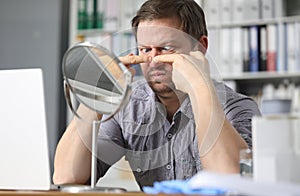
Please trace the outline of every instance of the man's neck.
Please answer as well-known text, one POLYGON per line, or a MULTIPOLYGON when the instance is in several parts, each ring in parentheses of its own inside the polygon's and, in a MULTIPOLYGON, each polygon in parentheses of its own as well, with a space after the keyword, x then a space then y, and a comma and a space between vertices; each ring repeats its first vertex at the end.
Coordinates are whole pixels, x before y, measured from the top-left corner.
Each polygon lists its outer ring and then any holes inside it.
POLYGON ((181 92, 177 92, 179 91, 175 92, 171 92, 167 94, 169 95, 164 94, 162 95, 157 94, 157 96, 161 103, 165 106, 167 113, 167 118, 169 122, 172 122, 173 117, 175 113, 176 113, 180 106, 182 102, 185 98, 187 95, 181 92))

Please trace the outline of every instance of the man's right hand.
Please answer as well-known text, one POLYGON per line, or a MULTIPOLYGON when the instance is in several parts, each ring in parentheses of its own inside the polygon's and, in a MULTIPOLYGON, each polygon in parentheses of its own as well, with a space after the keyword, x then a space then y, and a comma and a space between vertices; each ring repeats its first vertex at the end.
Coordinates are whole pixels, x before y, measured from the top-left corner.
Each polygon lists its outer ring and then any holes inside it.
POLYGON ((91 173, 91 149, 92 127, 92 121, 101 119, 101 115, 81 104, 78 109, 77 112, 80 116, 84 117, 84 120, 78 119, 75 115, 64 133, 57 146, 54 162, 54 169, 53 182, 56 184, 85 184, 90 177, 91 173))

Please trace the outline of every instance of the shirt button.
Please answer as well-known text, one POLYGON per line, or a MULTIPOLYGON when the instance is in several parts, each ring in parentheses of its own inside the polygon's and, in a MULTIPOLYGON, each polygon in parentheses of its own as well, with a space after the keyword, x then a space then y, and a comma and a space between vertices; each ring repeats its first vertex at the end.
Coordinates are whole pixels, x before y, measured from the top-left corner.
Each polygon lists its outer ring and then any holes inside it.
POLYGON ((138 168, 137 167, 136 172, 140 173, 138 172, 141 172, 141 170, 142 169, 138 168))
POLYGON ((166 169, 170 170, 172 168, 171 165, 167 165, 166 168, 166 169))
POLYGON ((173 135, 170 133, 168 133, 167 136, 168 139, 171 139, 173 135))

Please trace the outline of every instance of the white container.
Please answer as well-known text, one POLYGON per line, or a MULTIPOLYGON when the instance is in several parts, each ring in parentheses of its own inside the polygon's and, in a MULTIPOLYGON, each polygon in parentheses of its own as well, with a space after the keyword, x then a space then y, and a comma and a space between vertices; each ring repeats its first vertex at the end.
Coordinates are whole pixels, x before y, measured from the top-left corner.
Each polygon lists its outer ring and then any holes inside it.
POLYGON ((274 182, 284 181, 285 182, 295 182, 300 183, 300 119, 298 116, 284 115, 268 115, 270 116, 253 117, 252 125, 253 135, 253 176, 254 180, 274 182))

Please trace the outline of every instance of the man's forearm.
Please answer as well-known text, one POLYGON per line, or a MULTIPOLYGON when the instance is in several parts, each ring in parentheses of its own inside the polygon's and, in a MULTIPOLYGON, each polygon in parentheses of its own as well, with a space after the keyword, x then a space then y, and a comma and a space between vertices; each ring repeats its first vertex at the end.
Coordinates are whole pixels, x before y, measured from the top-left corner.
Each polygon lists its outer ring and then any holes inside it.
POLYGON ((89 123, 98 118, 97 117, 96 113, 81 105, 78 110, 79 115, 84 116, 84 120, 81 120, 75 117, 74 117, 72 121, 65 132, 58 145, 56 151, 54 163, 54 173, 53 180, 55 184, 84 184, 88 180, 90 176, 91 164, 91 145, 92 123, 89 123))
POLYGON ((191 101, 196 124, 198 143, 199 141, 199 150, 202 164, 204 169, 218 172, 227 173, 239 173, 239 151, 243 148, 247 148, 247 144, 240 136, 228 120, 227 120, 222 107, 215 92, 215 90, 212 84, 208 82, 205 86, 198 86, 189 94, 191 101), (201 92, 200 96, 197 92, 201 92))

